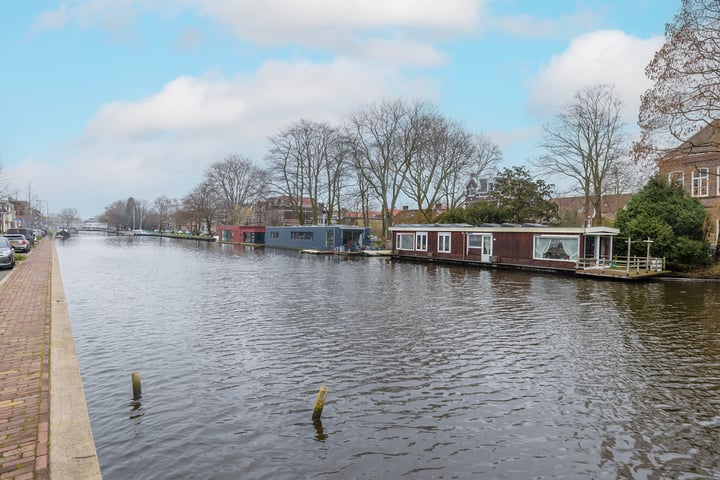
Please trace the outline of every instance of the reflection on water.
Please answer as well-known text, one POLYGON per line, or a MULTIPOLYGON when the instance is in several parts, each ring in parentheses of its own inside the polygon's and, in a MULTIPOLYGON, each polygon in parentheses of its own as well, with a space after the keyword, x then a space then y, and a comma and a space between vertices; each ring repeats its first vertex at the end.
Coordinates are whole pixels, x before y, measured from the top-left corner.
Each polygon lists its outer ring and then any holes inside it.
POLYGON ((81 235, 57 245, 95 439, 105 479, 145 478, 149 479, 446 478, 720 478, 720 336, 720 284, 699 282, 612 283, 547 275, 389 261, 385 259, 323 256, 162 239, 81 235), (143 399, 127 408, 131 392, 128 375, 135 370, 143 375, 143 399), (320 423, 310 419, 319 385, 331 387, 320 423))
POLYGON ((315 428, 316 434, 314 438, 319 442, 323 442, 328 438, 328 434, 325 431, 323 427, 322 422, 320 419, 316 419, 318 420, 313 420, 313 424, 315 428))

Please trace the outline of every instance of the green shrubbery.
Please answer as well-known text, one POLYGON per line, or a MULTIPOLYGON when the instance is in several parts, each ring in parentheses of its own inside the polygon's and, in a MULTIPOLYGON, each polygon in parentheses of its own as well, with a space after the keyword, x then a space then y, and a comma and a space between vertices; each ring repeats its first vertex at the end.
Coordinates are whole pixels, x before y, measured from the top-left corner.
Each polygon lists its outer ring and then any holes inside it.
POLYGON ((620 229, 622 236, 629 237, 634 241, 633 254, 642 256, 646 254, 647 245, 641 241, 648 239, 652 240, 652 256, 665 257, 668 268, 673 270, 686 271, 694 267, 709 265, 711 256, 705 230, 706 214, 704 206, 695 198, 689 197, 678 184, 670 184, 654 177, 638 194, 634 195, 625 208, 619 212, 615 226, 620 229))

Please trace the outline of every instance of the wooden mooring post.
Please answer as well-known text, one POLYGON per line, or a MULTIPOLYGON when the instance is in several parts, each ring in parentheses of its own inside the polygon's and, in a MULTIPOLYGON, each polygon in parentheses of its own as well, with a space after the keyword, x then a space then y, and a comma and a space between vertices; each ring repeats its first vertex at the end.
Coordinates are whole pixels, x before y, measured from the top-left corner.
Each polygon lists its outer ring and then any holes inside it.
POLYGON ((318 392, 317 398, 313 412, 312 416, 312 420, 319 420, 321 417, 328 390, 327 386, 321 386, 318 392))
POLYGON ((132 378, 133 400, 139 400, 142 396, 142 389, 140 376, 140 372, 133 372, 131 376, 132 378))

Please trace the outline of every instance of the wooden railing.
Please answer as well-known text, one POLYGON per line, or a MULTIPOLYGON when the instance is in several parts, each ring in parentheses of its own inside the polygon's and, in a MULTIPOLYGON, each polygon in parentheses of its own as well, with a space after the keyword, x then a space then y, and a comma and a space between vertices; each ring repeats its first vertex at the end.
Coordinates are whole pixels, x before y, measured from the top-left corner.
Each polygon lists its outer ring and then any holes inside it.
POLYGON ((665 270, 665 258, 653 257, 645 257, 633 256, 629 257, 623 256, 616 256, 612 258, 602 258, 598 259, 592 258, 579 258, 577 264, 577 269, 583 270, 592 269, 602 269, 600 270, 611 269, 625 271, 629 273, 642 271, 644 272, 665 270))

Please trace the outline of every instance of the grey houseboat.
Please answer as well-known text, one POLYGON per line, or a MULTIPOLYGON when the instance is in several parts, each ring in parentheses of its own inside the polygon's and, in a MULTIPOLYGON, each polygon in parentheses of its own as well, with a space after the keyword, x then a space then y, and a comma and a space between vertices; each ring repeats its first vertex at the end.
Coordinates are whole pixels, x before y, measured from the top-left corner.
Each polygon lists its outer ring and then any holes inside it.
POLYGON ((290 226, 276 227, 268 226, 265 230, 265 246, 279 248, 319 252, 356 252, 370 245, 370 229, 356 226, 340 225, 313 225, 311 226, 290 226))
MULTIPOLYGON (((533 224, 518 225, 512 224, 489 224, 478 226, 463 224, 414 224, 392 226, 392 253, 395 258, 438 261, 542 270, 571 272, 604 277, 632 279, 655 275, 663 272, 664 264, 663 259, 641 258, 618 255, 614 250, 614 241, 619 233, 618 229, 607 227, 551 227, 533 224)), ((624 240, 619 242, 621 247, 627 248, 624 240)))

